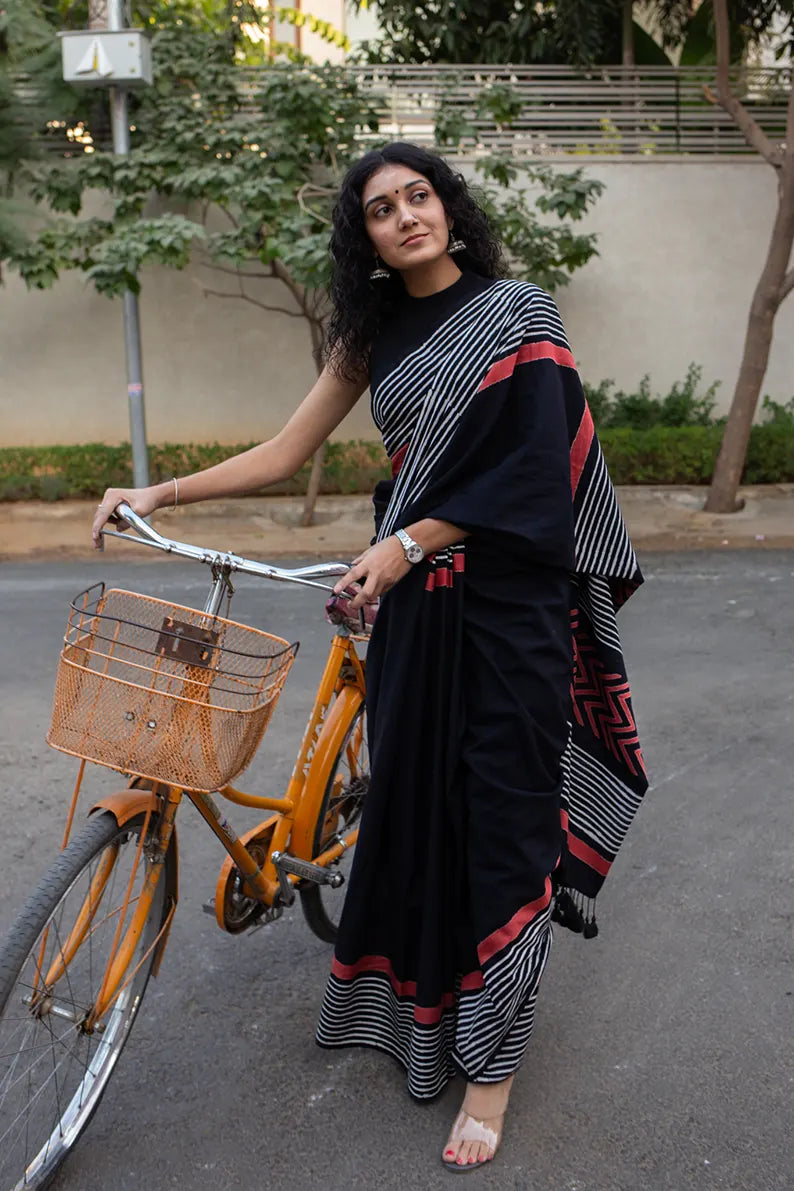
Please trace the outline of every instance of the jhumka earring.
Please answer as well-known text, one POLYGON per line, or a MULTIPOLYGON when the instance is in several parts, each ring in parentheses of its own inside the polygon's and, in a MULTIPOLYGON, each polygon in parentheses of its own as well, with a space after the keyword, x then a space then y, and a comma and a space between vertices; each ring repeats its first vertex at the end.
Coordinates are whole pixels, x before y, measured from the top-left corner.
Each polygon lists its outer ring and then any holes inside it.
POLYGON ((465 242, 458 238, 452 236, 452 229, 450 229, 450 235, 447 250, 448 254, 453 254, 465 250, 466 246, 465 242))
POLYGON ((375 258, 376 264, 376 268, 369 274, 369 279, 374 281, 384 279, 389 279, 391 275, 389 271, 385 267, 377 254, 375 258))

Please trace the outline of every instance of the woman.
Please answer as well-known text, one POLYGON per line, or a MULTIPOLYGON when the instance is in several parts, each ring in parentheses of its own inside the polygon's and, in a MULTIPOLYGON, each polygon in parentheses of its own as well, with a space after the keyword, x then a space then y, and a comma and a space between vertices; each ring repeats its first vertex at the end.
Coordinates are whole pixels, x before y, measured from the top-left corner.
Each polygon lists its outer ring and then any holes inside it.
POLYGON ((439 158, 412 145, 393 144, 368 154, 347 173, 334 214, 332 300, 326 368, 294 416, 275 438, 206 471, 143 490, 108 490, 96 513, 93 539, 121 499, 143 515, 165 505, 250 492, 292 476, 347 414, 369 383, 374 417, 393 463, 393 479, 375 490, 376 537, 336 588, 355 587, 354 607, 382 598, 367 660, 371 782, 318 1033, 322 1047, 361 1045, 383 1049, 405 1065, 411 1094, 430 1099, 457 1073, 466 1078, 466 1094, 441 1158, 450 1171, 470 1170, 494 1158, 510 1090, 532 1029, 536 999, 551 940, 551 918, 589 936, 596 933, 593 902, 646 787, 615 619, 617 609, 641 581, 555 306, 537 286, 505 279, 498 244, 462 179, 439 158))

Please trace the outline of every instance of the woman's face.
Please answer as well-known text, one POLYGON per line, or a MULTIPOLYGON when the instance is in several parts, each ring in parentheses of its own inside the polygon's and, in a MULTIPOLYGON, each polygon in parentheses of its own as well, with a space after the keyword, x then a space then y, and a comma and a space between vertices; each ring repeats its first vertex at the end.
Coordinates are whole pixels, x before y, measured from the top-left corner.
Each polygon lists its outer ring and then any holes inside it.
POLYGON ((425 267, 445 254, 449 241, 450 222, 440 199, 428 179, 410 167, 399 164, 389 164, 380 168, 367 180, 362 193, 362 204, 366 230, 374 250, 386 265, 401 272, 408 272, 420 266, 425 267))

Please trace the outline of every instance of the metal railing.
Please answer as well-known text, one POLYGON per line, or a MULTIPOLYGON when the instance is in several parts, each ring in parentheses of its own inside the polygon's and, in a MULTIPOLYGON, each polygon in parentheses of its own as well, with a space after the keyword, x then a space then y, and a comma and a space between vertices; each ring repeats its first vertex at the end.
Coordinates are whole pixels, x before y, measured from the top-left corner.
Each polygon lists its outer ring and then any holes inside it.
MULTIPOLYGON (((381 125, 374 139, 394 138, 432 145, 436 139, 435 126, 440 115, 455 134, 444 150, 463 157, 496 150, 509 150, 518 156, 585 155, 746 155, 755 153, 727 113, 714 101, 715 67, 638 67, 608 66, 580 72, 564 66, 431 65, 349 66, 349 71, 380 108, 381 125), (495 88, 508 88, 520 109, 509 122, 499 124, 484 102, 495 88)), ((733 88, 774 143, 785 138, 787 98, 792 84, 792 67, 740 67, 732 73, 733 88)), ((254 97, 260 67, 243 73, 243 91, 254 97)))
MULTIPOLYGON (((583 72, 560 66, 431 65, 350 66, 346 67, 379 109, 380 123, 377 133, 362 132, 362 143, 400 138, 427 145, 436 143, 436 123, 440 116, 456 134, 442 145, 446 154, 463 158, 503 149, 519 157, 570 155, 688 156, 750 155, 755 153, 726 112, 714 102, 715 76, 714 67, 601 67, 583 72), (499 123, 487 109, 489 93, 507 87, 519 110, 509 122, 499 123)), ((773 142, 784 141, 788 98, 792 84, 792 67, 743 68, 733 71, 733 88, 773 142)), ((264 73, 277 66, 240 69, 240 91, 244 111, 260 110, 256 97, 264 73)), ((51 152, 65 152, 64 136, 55 135, 44 142, 51 152)), ((107 148, 101 130, 93 130, 96 148, 107 148)))
MULTIPOLYGON (((351 67, 364 89, 378 96, 383 110, 379 135, 432 144, 436 119, 442 112, 448 124, 468 127, 459 140, 459 151, 465 154, 506 148, 519 155, 542 156, 561 154, 721 155, 755 153, 727 113, 713 101, 715 69, 662 67, 641 69, 613 66, 578 72, 556 66, 432 66, 351 67), (489 90, 506 87, 520 103, 520 110, 509 122, 500 125, 482 108, 489 90)), ((785 139, 786 111, 793 70, 787 68, 747 68, 734 72, 734 89, 773 142, 785 139)))

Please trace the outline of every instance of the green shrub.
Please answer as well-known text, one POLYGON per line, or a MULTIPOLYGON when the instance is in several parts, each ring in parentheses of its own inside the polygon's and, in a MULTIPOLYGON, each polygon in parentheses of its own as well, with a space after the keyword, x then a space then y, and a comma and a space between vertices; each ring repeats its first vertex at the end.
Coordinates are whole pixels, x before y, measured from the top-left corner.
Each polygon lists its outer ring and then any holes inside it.
MULTIPOLYGON (((714 382, 701 393, 702 368, 691 364, 684 379, 662 396, 653 395, 649 378, 644 377, 635 393, 615 392, 613 380, 583 385, 614 482, 621 484, 709 484, 725 421, 713 417, 717 386, 714 382)), ((132 486, 131 453, 128 445, 87 444, 34 448, 0 448, 0 501, 96 499, 110 486, 132 486)), ((745 483, 794 482, 794 398, 783 404, 765 396, 762 405, 762 421, 753 427, 743 479, 745 483)), ((329 495, 371 491, 376 483, 390 474, 389 462, 381 443, 359 440, 328 444, 321 491, 329 495)), ((246 443, 232 445, 168 443, 149 446, 150 477, 153 483, 206 468, 256 444, 246 443)), ((308 463, 295 477, 267 490, 275 495, 302 495, 306 491, 310 469, 308 463)))
POLYGON ((617 484, 706 484, 710 481, 723 430, 717 426, 692 426, 676 427, 654 426, 647 429, 633 429, 626 427, 608 427, 598 433, 613 482, 617 484))
POLYGON ((708 386, 703 394, 698 394, 703 372, 701 367, 692 362, 683 381, 674 383, 667 395, 657 396, 652 393, 650 377, 646 374, 641 380, 636 393, 627 393, 619 389, 613 393, 614 381, 605 379, 597 386, 583 385, 596 427, 600 428, 626 427, 645 430, 657 426, 675 427, 696 426, 708 426, 714 424, 713 414, 719 382, 714 382, 708 386))
MULTIPOLYGON (((79 499, 97 499, 108 486, 128 486, 132 483, 129 447, 91 444, 69 447, 0 449, 0 501, 79 499)), ((706 484, 710 481, 722 433, 721 424, 672 427, 657 425, 642 429, 608 425, 598 433, 615 484, 706 484)), ((744 483, 794 482, 794 409, 791 402, 769 420, 753 427, 743 479, 744 483)), ((371 492, 377 481, 390 475, 390 464, 380 443, 359 441, 329 443, 321 492, 328 494, 371 492)), ((151 479, 155 482, 207 467, 253 445, 162 444, 150 447, 151 479)), ((310 468, 307 464, 294 479, 267 490, 274 494, 301 495, 305 492, 310 468)))
MULTIPOLYGON (((68 446, 17 448, 0 448, 0 501, 79 499, 96 499, 109 487, 129 487, 133 484, 130 446, 126 444, 115 446, 97 443, 68 446)), ((355 440, 328 444, 322 488, 323 493, 336 494, 370 491, 379 480, 391 474, 389 462, 381 443, 355 440)), ((155 483, 206 468, 251 447, 254 443, 223 445, 215 444, 158 444, 149 446, 150 481, 155 483)), ((311 467, 308 463, 294 478, 267 489, 270 493, 282 495, 303 495, 306 490, 311 467)))
POLYGON ((762 404, 763 422, 768 425, 776 425, 794 432, 794 396, 787 403, 779 403, 767 395, 763 399, 762 404))
POLYGON ((747 484, 756 484, 794 482, 794 410, 789 421, 773 421, 753 427, 743 474, 743 482, 747 484))

